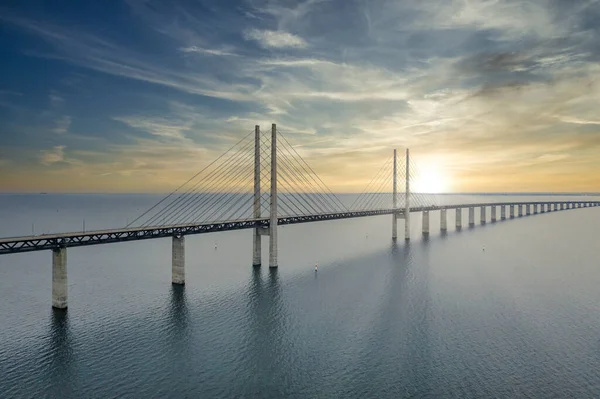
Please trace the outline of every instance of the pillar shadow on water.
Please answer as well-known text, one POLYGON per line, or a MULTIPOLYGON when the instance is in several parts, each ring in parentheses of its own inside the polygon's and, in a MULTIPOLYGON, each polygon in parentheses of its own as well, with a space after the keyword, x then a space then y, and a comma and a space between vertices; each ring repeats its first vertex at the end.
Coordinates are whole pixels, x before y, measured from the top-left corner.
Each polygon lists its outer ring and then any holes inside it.
MULTIPOLYGON (((165 341, 163 348, 164 361, 171 365, 168 367, 170 383, 179 388, 183 387, 191 378, 195 378, 192 372, 196 369, 193 351, 193 340, 190 325, 189 306, 184 285, 172 284, 170 290, 166 311, 164 335, 165 341)), ((156 395, 162 395, 166 391, 157 391, 156 395)))
POLYGON ((277 397, 283 395, 286 386, 284 382, 286 373, 294 367, 284 364, 287 358, 282 346, 285 331, 278 272, 278 268, 269 268, 265 281, 263 279, 261 266, 255 266, 252 270, 251 280, 248 287, 247 296, 249 309, 248 338, 248 354, 244 357, 249 363, 244 367, 247 374, 240 380, 235 382, 246 392, 261 392, 262 397, 277 397))
MULTIPOLYGON (((364 344, 353 367, 361 370, 340 397, 359 397, 358 392, 368 392, 371 397, 421 397, 429 391, 431 370, 428 317, 429 296, 427 285, 428 264, 422 262, 424 252, 428 250, 429 239, 411 241, 400 245, 393 241, 389 249, 387 262, 389 269, 379 303, 379 308, 375 310, 372 326, 363 340, 364 344)), ((379 262, 384 260, 373 259, 372 262, 379 262)), ((380 268, 377 273, 386 272, 380 268)))
POLYGON ((185 289, 185 285, 171 284, 171 290, 169 312, 169 318, 174 337, 186 337, 189 325, 189 313, 185 289))
POLYGON ((74 380, 75 382, 74 369, 73 338, 70 330, 69 315, 66 309, 58 309, 52 308, 49 327, 50 329, 48 351, 48 358, 49 363, 46 367, 49 372, 48 391, 45 393, 52 397, 74 397, 75 393, 74 380))

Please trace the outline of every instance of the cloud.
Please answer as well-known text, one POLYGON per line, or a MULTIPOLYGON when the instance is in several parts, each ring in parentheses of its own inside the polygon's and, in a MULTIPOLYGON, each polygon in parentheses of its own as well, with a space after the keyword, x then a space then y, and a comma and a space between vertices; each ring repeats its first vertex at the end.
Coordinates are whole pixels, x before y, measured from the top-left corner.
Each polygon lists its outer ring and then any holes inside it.
POLYGON ((279 31, 261 30, 255 29, 251 29, 243 33, 246 40, 256 40, 263 48, 297 48, 302 49, 308 47, 308 43, 300 37, 287 32, 279 31))
POLYGON ((72 120, 73 119, 69 116, 66 115, 59 118, 55 121, 55 126, 52 130, 54 133, 61 134, 67 133, 71 124, 72 120))
POLYGON ((568 123, 583 125, 600 125, 600 120, 591 120, 579 119, 574 117, 568 116, 557 116, 557 118, 563 122, 568 123))
POLYGON ((190 47, 185 47, 178 49, 181 51, 185 53, 196 53, 212 55, 221 56, 236 56, 238 55, 231 52, 223 50, 209 49, 204 48, 195 46, 188 46, 190 47))
POLYGON ((182 141, 186 141, 185 131, 190 129, 192 122, 191 120, 185 120, 174 118, 161 118, 145 116, 122 116, 114 117, 113 119, 124 123, 131 127, 141 130, 154 136, 169 140, 182 141))
POLYGON ((64 98, 59 95, 55 93, 51 93, 48 97, 49 97, 50 103, 52 107, 58 107, 64 104, 65 101, 64 98))
POLYGON ((53 149, 41 151, 39 158, 41 164, 49 166, 61 162, 65 162, 65 155, 64 151, 66 147, 65 145, 61 145, 51 148, 53 149))
MULTIPOLYGON (((172 5, 168 2, 156 0, 128 0, 135 17, 128 21, 140 34, 141 40, 119 41, 105 31, 82 31, 72 25, 5 14, 1 18, 49 43, 44 52, 33 46, 24 51, 29 55, 54 59, 102 73, 89 75, 101 83, 106 74, 137 81, 122 92, 132 98, 121 110, 112 108, 102 117, 123 123, 121 142, 105 140, 101 151, 77 152, 69 140, 69 156, 91 161, 85 172, 118 175, 122 171, 139 176, 166 174, 169 168, 185 174, 195 168, 176 156, 218 155, 232 140, 258 123, 265 129, 275 121, 308 160, 335 184, 353 185, 347 177, 357 169, 365 178, 392 147, 411 146, 417 158, 440 157, 463 178, 465 173, 517 173, 512 167, 536 160, 530 169, 568 165, 573 172, 596 161, 588 151, 600 148, 596 105, 600 99, 600 56, 594 2, 575 0, 570 2, 550 1, 435 0, 409 1, 375 0, 371 2, 256 0, 244 3, 244 9, 200 2, 172 5), (151 101, 152 108, 146 108, 146 95, 155 91, 160 99, 151 101), (359 158, 362 166, 352 165, 359 158)), ((76 119, 78 129, 87 122, 56 97, 70 99, 66 90, 50 100, 76 119)), ((56 133, 67 132, 71 120, 54 113, 56 133)))

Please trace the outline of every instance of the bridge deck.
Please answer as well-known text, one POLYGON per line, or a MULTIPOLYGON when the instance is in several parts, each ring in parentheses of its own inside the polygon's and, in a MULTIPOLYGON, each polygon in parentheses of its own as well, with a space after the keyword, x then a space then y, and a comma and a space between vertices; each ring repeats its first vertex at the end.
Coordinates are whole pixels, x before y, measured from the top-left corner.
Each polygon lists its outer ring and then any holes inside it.
MULTIPOLYGON (((100 230, 85 232, 73 232, 16 237, 0 238, 0 255, 5 254, 45 250, 61 247, 73 247, 140 240, 147 239, 227 231, 269 226, 269 218, 223 221, 200 224, 181 224, 165 226, 154 226, 100 230)), ((278 218, 278 225, 283 225, 381 215, 398 214, 404 214, 404 209, 380 209, 378 210, 368 210, 293 216, 282 216, 278 218)), ((532 202, 502 202, 410 207, 410 212, 432 211, 444 209, 457 209, 487 206, 530 205, 592 203, 596 205, 600 203, 596 201, 534 201, 532 202)))

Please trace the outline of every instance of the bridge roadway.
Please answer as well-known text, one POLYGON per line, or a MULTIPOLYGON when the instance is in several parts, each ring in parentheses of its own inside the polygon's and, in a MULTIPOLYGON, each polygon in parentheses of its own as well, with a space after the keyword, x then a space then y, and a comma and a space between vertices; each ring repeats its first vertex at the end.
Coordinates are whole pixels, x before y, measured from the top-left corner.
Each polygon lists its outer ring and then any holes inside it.
MULTIPOLYGON (((184 224, 161 226, 154 226, 78 232, 47 234, 28 236, 0 238, 0 255, 6 254, 74 247, 159 238, 254 228, 258 227, 269 228, 269 218, 254 219, 234 220, 200 224, 184 224)), ((278 225, 284 225, 361 217, 396 214, 404 215, 404 208, 390 209, 369 210, 292 216, 282 216, 278 218, 278 225)), ((416 212, 496 206, 515 206, 565 204, 588 204, 588 206, 600 206, 600 201, 531 201, 529 202, 510 202, 478 203, 434 206, 419 206, 410 208, 410 212, 416 212)))

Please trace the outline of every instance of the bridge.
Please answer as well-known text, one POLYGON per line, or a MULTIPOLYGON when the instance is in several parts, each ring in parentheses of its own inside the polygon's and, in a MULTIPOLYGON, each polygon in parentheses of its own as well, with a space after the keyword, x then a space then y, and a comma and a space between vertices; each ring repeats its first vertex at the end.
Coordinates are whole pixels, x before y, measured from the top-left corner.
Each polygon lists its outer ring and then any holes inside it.
POLYGON ((418 166, 410 157, 410 151, 406 149, 403 168, 398 168, 399 161, 397 151, 385 162, 361 194, 349 206, 331 191, 273 123, 270 134, 262 134, 259 125, 223 154, 175 190, 123 228, 14 237, 0 239, 0 255, 46 250, 52 250, 52 306, 61 309, 67 308, 67 248, 168 237, 172 239, 172 284, 185 284, 185 236, 197 234, 246 229, 253 229, 252 265, 260 267, 262 256, 261 240, 263 235, 269 236, 269 267, 278 268, 278 256, 277 227, 284 225, 383 215, 392 215, 391 237, 396 241, 398 220, 404 220, 404 240, 410 240, 410 219, 412 213, 422 213, 422 235, 427 236, 430 232, 429 214, 433 211, 440 211, 440 232, 447 232, 447 210, 455 210, 455 227, 461 230, 463 209, 468 209, 468 226, 475 227, 475 209, 479 208, 480 224, 487 223, 487 209, 490 208, 492 224, 498 220, 497 210, 500 209, 500 220, 516 218, 515 208, 519 217, 569 209, 598 206, 600 201, 551 201, 491 202, 445 205, 436 204, 434 196, 411 191, 411 183, 418 175, 418 166), (398 189, 398 181, 404 184, 404 192, 398 189))

